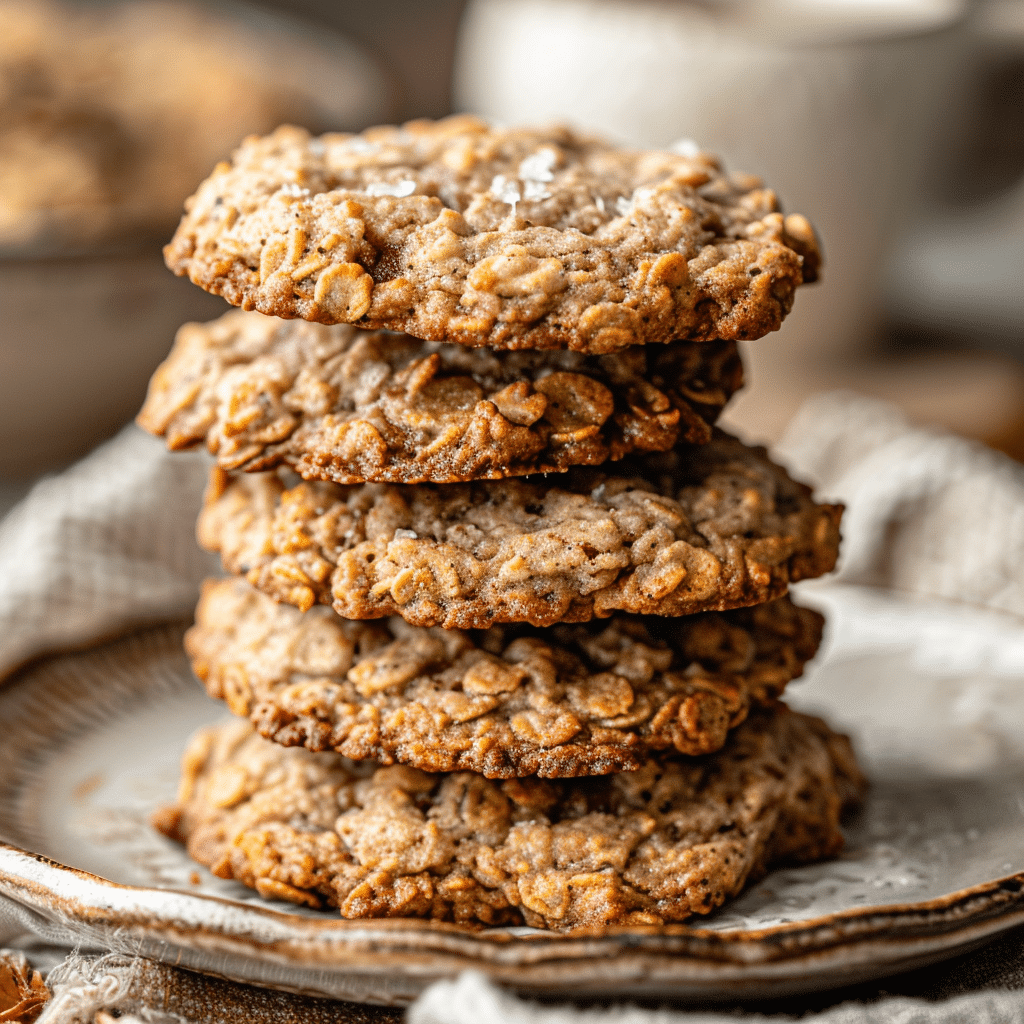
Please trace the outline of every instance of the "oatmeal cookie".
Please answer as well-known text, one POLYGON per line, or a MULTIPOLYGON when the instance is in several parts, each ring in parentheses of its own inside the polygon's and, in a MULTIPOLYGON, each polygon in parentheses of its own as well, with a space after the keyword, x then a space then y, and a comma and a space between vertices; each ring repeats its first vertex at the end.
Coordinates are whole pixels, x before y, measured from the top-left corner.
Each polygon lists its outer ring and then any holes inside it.
POLYGON ((222 878, 236 878, 266 896, 315 907, 335 906, 345 918, 424 917, 473 924, 519 924, 555 928, 658 924, 712 911, 775 863, 817 860, 835 855, 842 846, 839 816, 857 803, 865 786, 847 739, 832 732, 821 720, 777 707, 753 712, 718 753, 694 759, 656 754, 634 772, 556 781, 528 778, 495 782, 470 772, 430 774, 405 766, 386 767, 269 743, 239 721, 201 730, 186 749, 178 804, 156 815, 157 828, 187 844, 190 855, 222 878))
POLYGON ((367 332, 348 325, 323 326, 234 311, 209 324, 185 324, 167 361, 156 371, 138 422, 177 450, 205 441, 222 468, 252 471, 288 464, 304 478, 349 483, 380 481, 401 483, 466 481, 553 471, 616 460, 633 451, 666 451, 680 441, 704 443, 711 439, 711 424, 743 379, 735 342, 677 343, 590 357, 564 351, 502 353, 419 340, 388 332, 367 332))
POLYGON ((170 269, 238 306, 281 317, 400 330, 426 340, 505 348, 564 348, 596 354, 654 341, 756 338, 779 327, 801 282, 815 280, 821 256, 813 229, 802 215, 782 216, 774 193, 748 175, 727 175, 711 156, 622 150, 567 130, 493 129, 473 118, 463 116, 316 138, 293 126, 247 141, 200 186, 164 256, 170 269))
POLYGON ((414 625, 485 629, 497 622, 528 622, 536 626, 608 616, 615 611, 676 616, 757 604, 782 595, 790 582, 830 572, 838 551, 840 506, 814 504, 809 488, 795 482, 760 449, 750 448, 717 430, 711 443, 625 459, 611 471, 577 467, 554 478, 530 477, 457 484, 366 484, 353 486, 286 480, 284 471, 234 475, 215 469, 199 521, 199 543, 220 554, 224 565, 276 599, 307 609, 316 603, 331 604, 343 618, 364 619, 397 614, 414 625))
POLYGON ((234 714, 251 719, 260 734, 281 744, 336 751, 349 758, 403 763, 428 771, 472 770, 494 779, 536 774, 551 778, 638 769, 651 750, 673 749, 691 756, 715 752, 754 705, 773 702, 817 651, 823 619, 783 598, 753 608, 676 618, 616 616, 606 620, 547 628, 506 626, 471 632, 409 626, 400 618, 371 622, 347 621, 323 606, 304 612, 269 599, 239 579, 207 582, 185 645, 195 671, 212 697, 225 700, 234 714))

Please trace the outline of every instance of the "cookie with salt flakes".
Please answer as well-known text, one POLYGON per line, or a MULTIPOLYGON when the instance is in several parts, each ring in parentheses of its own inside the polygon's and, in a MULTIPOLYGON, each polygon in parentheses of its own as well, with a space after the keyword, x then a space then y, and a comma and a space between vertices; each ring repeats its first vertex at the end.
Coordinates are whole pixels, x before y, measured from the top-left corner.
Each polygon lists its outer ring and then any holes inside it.
POLYGON ((164 254, 169 268, 235 305, 280 317, 403 331, 421 339, 500 348, 564 348, 597 355, 633 345, 681 340, 752 339, 779 328, 799 285, 817 278, 821 253, 811 224, 801 214, 782 215, 775 194, 754 177, 726 173, 715 158, 699 152, 629 151, 563 128, 504 130, 461 116, 316 138, 293 126, 247 140, 200 185, 164 254))

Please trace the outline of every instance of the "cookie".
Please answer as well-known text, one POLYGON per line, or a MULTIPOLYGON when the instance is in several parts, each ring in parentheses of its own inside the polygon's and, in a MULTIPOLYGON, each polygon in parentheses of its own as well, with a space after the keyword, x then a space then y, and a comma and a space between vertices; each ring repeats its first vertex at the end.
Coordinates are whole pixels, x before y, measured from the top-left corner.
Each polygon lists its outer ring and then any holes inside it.
POLYGON ((727 175, 711 156, 622 150, 562 128, 500 130, 464 116, 315 138, 293 126, 243 142, 230 163, 219 164, 193 197, 164 257, 170 269, 237 306, 281 317, 403 331, 421 339, 502 348, 562 348, 604 354, 631 345, 678 340, 750 339, 777 329, 791 307, 796 286, 816 278, 821 256, 814 232, 805 217, 780 213, 775 194, 748 175, 727 175))
POLYGON ((235 476, 214 469, 199 523, 199 542, 220 554, 225 567, 277 599, 307 609, 316 603, 331 604, 343 618, 364 619, 398 614, 413 625, 485 629, 497 622, 528 622, 536 626, 583 621, 621 611, 644 614, 679 615, 757 604, 784 594, 790 582, 830 572, 838 553, 840 506, 814 504, 808 488, 791 480, 765 453, 718 432, 710 443, 625 459, 610 470, 576 467, 564 474, 456 484, 367 484, 352 486, 287 480, 283 471, 235 476))
POLYGON ((412 627, 398 617, 370 622, 344 620, 324 606, 302 612, 269 599, 238 578, 207 583, 184 646, 211 697, 225 700, 236 715, 250 718, 261 735, 280 744, 335 751, 349 758, 403 763, 428 771, 472 770, 494 779, 536 774, 551 778, 638 769, 650 751, 672 749, 690 756, 717 751, 753 705, 773 702, 816 652, 824 620, 816 612, 794 606, 787 597, 749 609, 676 618, 617 616, 607 619, 540 630, 525 625, 470 632, 412 627))
POLYGON ((840 814, 857 803, 865 787, 848 742, 818 719, 777 707, 752 713, 718 753, 695 759, 655 755, 634 772, 557 781, 528 778, 496 782, 471 772, 431 774, 404 766, 383 767, 269 743, 241 721, 202 730, 185 752, 178 804, 156 815, 157 828, 187 844, 190 855, 222 878, 236 878, 265 896, 314 907, 337 906, 344 918, 424 917, 470 924, 522 924, 550 928, 661 924, 712 911, 775 863, 812 861, 835 855, 841 847, 840 814))
POLYGON ((735 342, 675 343, 590 357, 564 351, 502 353, 423 341, 388 332, 366 332, 348 325, 323 326, 234 311, 209 324, 188 324, 180 330, 170 358, 156 371, 138 422, 177 450, 205 441, 224 469, 260 470, 287 463, 305 478, 339 482, 451 482, 565 470, 574 464, 595 465, 638 451, 666 451, 681 441, 703 443, 711 438, 711 424, 743 379, 735 342))

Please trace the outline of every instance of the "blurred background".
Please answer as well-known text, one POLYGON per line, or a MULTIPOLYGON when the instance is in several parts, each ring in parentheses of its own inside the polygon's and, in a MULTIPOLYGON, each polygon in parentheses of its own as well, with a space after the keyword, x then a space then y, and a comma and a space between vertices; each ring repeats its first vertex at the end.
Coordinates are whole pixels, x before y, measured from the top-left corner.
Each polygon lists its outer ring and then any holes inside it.
POLYGON ((748 439, 774 441, 807 394, 841 386, 896 401, 914 421, 948 427, 1021 458, 1024 444, 1024 0, 374 0, 289 0, 183 5, 149 0, 81 3, 0 1, 0 513, 39 475, 72 462, 129 420, 143 399, 146 382, 184 320, 214 318, 227 305, 163 270, 160 247, 174 229, 184 199, 243 136, 290 120, 320 131, 469 110, 504 123, 568 121, 630 145, 661 147, 690 140, 723 157, 728 168, 763 176, 791 211, 805 213, 821 232, 827 257, 823 283, 803 289, 782 331, 747 346, 749 386, 727 413, 728 424, 748 439))

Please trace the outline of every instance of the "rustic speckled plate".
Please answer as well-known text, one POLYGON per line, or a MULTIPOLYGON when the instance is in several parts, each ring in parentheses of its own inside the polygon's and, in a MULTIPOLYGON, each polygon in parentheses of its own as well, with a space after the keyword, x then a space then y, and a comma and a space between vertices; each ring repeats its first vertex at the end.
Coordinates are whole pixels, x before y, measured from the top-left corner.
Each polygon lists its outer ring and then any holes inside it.
POLYGON ((736 1000, 828 988, 895 973, 960 953, 1024 921, 1024 623, 988 612, 858 589, 819 585, 802 589, 805 601, 824 607, 833 623, 827 649, 808 678, 792 689, 791 704, 819 712, 853 734, 874 787, 866 808, 849 827, 845 854, 831 863, 774 872, 731 905, 694 925, 570 936, 519 929, 473 930, 410 920, 357 921, 262 901, 241 886, 215 879, 147 825, 149 811, 174 793, 179 754, 190 731, 223 713, 193 682, 180 651, 181 627, 154 629, 83 653, 43 661, 8 681, 0 691, 0 910, 46 938, 142 954, 237 980, 318 995, 389 1004, 406 1003, 431 981, 471 966, 525 992, 736 1000))

